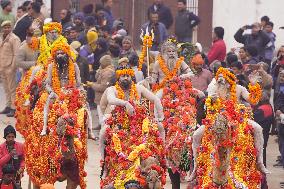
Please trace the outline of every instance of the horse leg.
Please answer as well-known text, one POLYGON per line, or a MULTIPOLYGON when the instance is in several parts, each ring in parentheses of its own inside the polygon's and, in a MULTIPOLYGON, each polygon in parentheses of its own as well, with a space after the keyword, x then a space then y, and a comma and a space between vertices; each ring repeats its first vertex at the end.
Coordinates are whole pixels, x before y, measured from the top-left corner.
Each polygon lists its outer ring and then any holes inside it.
POLYGON ((66 189, 76 189, 78 185, 79 184, 73 181, 69 178, 67 176, 67 184, 66 189))
POLYGON ((171 181, 172 185, 172 189, 180 189, 180 174, 177 172, 173 173, 172 169, 168 169, 169 174, 171 181))

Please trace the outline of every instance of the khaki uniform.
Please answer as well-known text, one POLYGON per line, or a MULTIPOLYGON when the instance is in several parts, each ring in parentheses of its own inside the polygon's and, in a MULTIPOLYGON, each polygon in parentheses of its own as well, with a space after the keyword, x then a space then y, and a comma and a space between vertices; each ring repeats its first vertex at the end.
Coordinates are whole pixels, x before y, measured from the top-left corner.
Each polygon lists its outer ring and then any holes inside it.
POLYGON ((19 48, 21 43, 19 38, 15 35, 15 34, 11 33, 4 39, 3 38, 3 34, 0 38, 0 73, 4 88, 5 92, 6 100, 6 107, 11 107, 9 108, 15 109, 15 105, 14 104, 15 100, 16 86, 17 88, 16 79, 16 70, 15 60, 16 52, 17 52, 19 48))

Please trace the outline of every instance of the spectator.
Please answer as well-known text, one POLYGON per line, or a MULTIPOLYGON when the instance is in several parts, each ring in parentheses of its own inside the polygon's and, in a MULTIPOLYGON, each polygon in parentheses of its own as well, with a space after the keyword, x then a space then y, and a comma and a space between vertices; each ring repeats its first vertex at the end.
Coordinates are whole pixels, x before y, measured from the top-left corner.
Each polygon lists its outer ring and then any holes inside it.
POLYGON ((26 8, 22 6, 19 6, 17 9, 16 21, 17 20, 18 20, 23 17, 24 14, 25 16, 26 12, 26 8))
POLYGON ((114 43, 110 43, 110 47, 109 48, 110 54, 112 58, 112 63, 115 69, 118 67, 118 63, 120 52, 120 46, 118 44, 114 43))
POLYGON ((284 67, 284 46, 281 46, 278 51, 276 57, 276 58, 272 63, 271 70, 273 71, 271 72, 274 79, 275 82, 275 79, 279 76, 275 74, 278 73, 279 68, 282 64, 284 67))
POLYGON ((16 27, 18 22, 24 18, 25 18, 25 17, 28 13, 31 8, 31 3, 33 2, 29 1, 25 1, 22 6, 18 7, 17 15, 17 19, 15 24, 14 26, 14 30, 16 27), (18 11, 22 11, 21 16, 19 14, 18 16, 18 11))
POLYGON ((74 49, 75 49, 78 54, 76 60, 76 64, 77 62, 80 72, 81 82, 83 83, 87 83, 85 82, 89 81, 89 66, 87 58, 84 57, 80 55, 80 53, 81 43, 78 41, 74 41, 69 45, 74 49))
POLYGON ((258 55, 258 59, 260 60, 264 60, 265 56, 264 54, 265 50, 265 48, 270 41, 270 39, 264 31, 262 31, 260 27, 261 27, 259 23, 255 23, 251 26, 247 26, 249 25, 244 26, 238 30, 234 36, 235 40, 240 43, 244 44, 245 47, 250 46, 255 46, 257 49, 258 55), (245 30, 250 29, 251 27, 252 31, 251 34, 243 34, 245 30))
POLYGON ((12 13, 12 4, 10 0, 1 0, 1 3, 0 4, 2 8, 2 11, 0 13, 0 24, 1 26, 2 22, 7 21, 11 21, 11 24, 14 25, 15 23, 15 17, 12 13))
POLYGON ((284 72, 282 69, 279 74, 279 82, 282 83, 282 87, 280 89, 279 93, 276 98, 274 104, 274 108, 276 112, 276 118, 278 125, 277 123, 278 137, 279 149, 281 156, 280 161, 276 164, 272 166, 279 166, 283 167, 284 163, 284 114, 283 116, 284 110, 284 72))
POLYGON ((43 18, 50 18, 50 16, 51 10, 48 8, 47 7, 43 2, 43 0, 34 0, 34 2, 40 4, 41 8, 40 11, 42 14, 43 18))
POLYGON ((133 47, 132 40, 130 36, 127 36, 123 38, 122 43, 122 49, 120 53, 120 57, 125 57, 129 58, 134 55, 138 55, 137 54, 133 47))
POLYGON ((154 2, 148 9, 148 19, 150 19, 150 13, 153 12, 158 12, 159 18, 159 22, 163 23, 165 25, 166 29, 168 29, 172 26, 173 22, 173 17, 170 8, 164 5, 163 0, 154 0, 154 2))
POLYGON ((205 92, 208 87, 208 86, 213 78, 212 73, 208 70, 203 68, 204 62, 204 61, 201 55, 199 53, 192 58, 190 66, 194 74, 195 75, 191 77, 192 85, 195 88, 201 91, 205 92))
POLYGON ((226 57, 226 61, 227 67, 231 67, 230 66, 233 62, 237 62, 238 60, 238 58, 236 54, 231 52, 230 52, 228 53, 227 53, 226 57))
POLYGON ((204 61, 204 67, 208 67, 209 65, 208 57, 206 55, 203 51, 202 45, 201 44, 197 42, 194 47, 195 53, 196 54, 200 54, 202 57, 204 61))
POLYGON ((29 69, 36 64, 36 61, 39 53, 37 50, 33 49, 32 45, 33 41, 32 40, 33 34, 33 30, 30 24, 30 26, 27 32, 26 40, 22 42, 22 43, 18 51, 17 52, 15 60, 15 63, 17 67, 23 69, 24 71, 24 73, 29 69))
POLYGON ((96 23, 95 17, 91 16, 87 16, 85 19, 84 24, 84 29, 85 27, 84 31, 80 33, 78 37, 78 41, 83 45, 86 45, 87 43, 87 38, 86 36, 88 31, 93 28, 95 27, 96 23))
POLYGON ((105 13, 106 13, 105 15, 107 23, 105 24, 108 26, 109 32, 110 32, 113 26, 114 18, 112 14, 111 7, 112 9, 113 4, 113 0, 102 0, 102 5, 103 3, 105 13))
POLYGON ((221 61, 221 62, 225 60, 226 54, 226 47, 225 43, 223 39, 224 35, 224 28, 220 27, 215 27, 213 33, 213 44, 208 53, 208 57, 209 63, 210 65, 213 61, 217 60, 221 61))
POLYGON ((2 41, 2 45, 0 47, 0 58, 1 56, 0 65, 0 69, 1 79, 3 83, 5 93, 6 97, 6 106, 4 110, 0 112, 0 114, 7 114, 8 117, 14 117, 15 110, 15 106, 16 86, 17 88, 16 81, 16 67, 15 60, 16 54, 21 43, 19 38, 13 33, 12 32, 12 22, 7 20, 7 21, 2 22, 1 26, 3 34, 1 35, 0 40, 2 41))
POLYGON ((43 14, 41 13, 41 9, 40 5, 42 5, 38 2, 35 2, 31 4, 32 8, 29 10, 29 14, 32 16, 33 20, 32 27, 34 30, 34 36, 39 37, 42 35, 42 29, 44 24, 45 18, 43 14))
MULTIPOLYGON (((24 162, 24 148, 23 144, 15 141, 16 136, 16 132, 14 128, 10 125, 8 125, 4 130, 4 138, 6 141, 0 145, 0 165, 1 171, 5 166, 6 165, 11 165, 19 174, 23 174, 25 165, 24 162)), ((3 174, 2 170, 0 173, 0 177, 3 178, 3 174)), ((19 179, 20 180, 21 176, 19 179)))
POLYGON ((24 17, 19 19, 15 25, 13 33, 14 32, 20 39, 22 43, 25 39, 26 39, 28 27, 29 28, 33 22, 32 17, 36 15, 33 13, 40 13, 40 6, 37 4, 32 3, 28 6, 30 6, 30 8, 28 12, 24 17))
POLYGON ((21 188, 19 184, 16 183, 16 173, 17 173, 14 167, 13 166, 8 164, 9 165, 5 165, 2 169, 3 176, 1 181, 0 182, 0 189, 19 189, 21 188))
POLYGON ((129 59, 126 57, 122 57, 124 58, 120 58, 118 61, 118 65, 121 66, 128 66, 129 64, 129 59))
POLYGON ((150 15, 150 20, 144 24, 143 23, 142 30, 145 32, 143 33, 149 32, 147 33, 151 33, 152 30, 154 34, 153 46, 152 44, 152 46, 151 50, 154 51, 158 51, 158 48, 160 44, 164 42, 167 38, 168 35, 167 32, 165 25, 163 23, 159 22, 159 17, 157 12, 151 12, 150 15), (148 30, 148 31, 145 30, 149 29, 148 30))
POLYGON ((238 54, 239 58, 239 60, 240 60, 242 64, 246 64, 248 60, 248 58, 244 47, 241 47, 239 50, 238 54))
POLYGON ((94 62, 93 67, 94 72, 100 67, 100 63, 99 61, 101 57, 107 54, 108 54, 109 50, 109 46, 108 41, 107 41, 103 38, 99 38, 96 43, 97 45, 96 50, 95 48, 94 55, 95 58, 94 62))
POLYGON ((71 16, 72 16, 71 12, 70 11, 66 9, 62 9, 60 12, 60 16, 62 28, 63 32, 64 31, 69 27, 72 26, 71 16))
POLYGON ((237 79, 237 84, 242 86, 246 88, 248 88, 248 83, 249 83, 247 78, 246 77, 243 73, 243 67, 242 63, 238 61, 235 61, 230 64, 230 68, 235 75, 237 79))
POLYGON ((101 97, 103 93, 109 85, 109 83, 114 75, 115 75, 115 70, 112 64, 112 60, 110 55, 105 55, 101 57, 99 61, 100 63, 100 67, 97 71, 96 76, 96 82, 87 82, 87 85, 92 88, 95 92, 95 103, 98 104, 100 103, 101 97))
POLYGON ((129 63, 130 67, 134 70, 135 74, 135 82, 137 83, 145 79, 144 78, 143 72, 138 70, 138 66, 139 58, 137 54, 134 54, 130 56, 129 59, 129 63))
POLYGON ((267 45, 265 49, 265 60, 264 60, 270 67, 271 65, 271 61, 272 61, 275 49, 275 45, 276 35, 272 30, 273 30, 274 25, 273 23, 269 21, 265 26, 265 28, 264 28, 266 33, 270 39, 270 41, 267 45))
POLYGON ((257 64, 259 61, 258 56, 258 52, 256 47, 254 46, 247 46, 245 49, 245 50, 247 57, 248 61, 244 64, 254 65, 252 64, 257 64))
POLYGON ((265 29, 265 25, 266 26, 269 21, 270 23, 270 18, 268 16, 264 16, 262 17, 261 18, 261 28, 262 30, 265 29))
POLYGON ((269 99, 265 98, 264 97, 254 109, 254 120, 262 127, 264 143, 263 146, 263 162, 266 167, 266 150, 268 142, 269 136, 269 134, 274 117, 273 109, 269 101, 269 99))
POLYGON ((84 21, 84 13, 80 12, 76 13, 75 14, 73 20, 75 26, 77 30, 77 31, 82 32, 84 29, 84 23, 83 25, 84 21))
POLYGON ((83 9, 84 17, 90 16, 94 16, 93 11, 94 11, 94 7, 93 4, 88 4, 84 6, 83 9))
POLYGON ((193 28, 199 24, 200 22, 200 20, 198 16, 197 16, 193 13, 186 10, 186 0, 178 0, 178 5, 177 3, 178 10, 177 17, 176 15, 175 22, 175 35, 176 35, 179 42, 181 43, 188 42, 192 42, 192 40, 193 28))
POLYGON ((71 26, 69 30, 68 41, 69 45, 70 44, 74 41, 77 41, 79 36, 79 32, 80 32, 78 27, 74 26, 71 26))

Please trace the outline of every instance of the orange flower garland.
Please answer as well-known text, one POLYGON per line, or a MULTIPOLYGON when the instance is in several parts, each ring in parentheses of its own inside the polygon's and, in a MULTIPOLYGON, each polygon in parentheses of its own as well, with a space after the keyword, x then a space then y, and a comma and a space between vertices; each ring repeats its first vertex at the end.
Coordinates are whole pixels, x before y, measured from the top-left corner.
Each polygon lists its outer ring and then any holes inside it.
POLYGON ((249 84, 249 86, 248 86, 250 94, 249 95, 249 101, 252 105, 256 105, 260 100, 262 96, 262 91, 261 87, 257 82, 257 84, 253 86, 254 85, 249 84))
MULTIPOLYGON (((136 86, 134 82, 133 81, 131 85, 130 92, 129 101, 138 100, 139 98, 137 91, 137 90, 136 86)), ((125 100, 125 94, 123 90, 120 86, 118 82, 117 81, 115 87, 117 91, 117 98, 125 100)))
POLYGON ((183 63, 184 59, 184 57, 180 57, 177 61, 175 65, 175 66, 172 71, 169 70, 166 64, 164 59, 163 59, 161 55, 159 55, 157 61, 158 59, 158 61, 160 68, 165 75, 165 76, 162 82, 153 87, 155 91, 160 90, 158 89, 164 88, 165 85, 167 81, 171 80, 172 79, 176 76, 177 76, 177 73, 180 68, 182 63, 183 63))
POLYGON ((60 23, 56 22, 52 22, 45 24, 43 27, 43 33, 46 34, 48 32, 55 30, 60 34, 62 33, 62 25, 60 23))
POLYGON ((32 37, 31 39, 31 43, 27 43, 29 48, 30 48, 34 51, 39 49, 39 39, 36 37, 32 37))
POLYGON ((118 78, 123 75, 130 75, 132 78, 135 74, 134 75, 134 70, 132 69, 125 69, 121 70, 117 70, 116 73, 116 77, 118 78))
POLYGON ((143 38, 143 44, 140 56, 139 55, 138 70, 140 70, 141 71, 143 63, 144 63, 144 60, 147 53, 147 48, 151 48, 153 43, 153 41, 152 36, 146 35, 143 38))
POLYGON ((231 100, 234 100, 232 101, 237 102, 236 89, 236 76, 227 69, 222 67, 220 67, 217 72, 216 75, 216 80, 218 80, 219 76, 219 75, 223 74, 222 75, 225 79, 231 86, 230 94, 231 100))

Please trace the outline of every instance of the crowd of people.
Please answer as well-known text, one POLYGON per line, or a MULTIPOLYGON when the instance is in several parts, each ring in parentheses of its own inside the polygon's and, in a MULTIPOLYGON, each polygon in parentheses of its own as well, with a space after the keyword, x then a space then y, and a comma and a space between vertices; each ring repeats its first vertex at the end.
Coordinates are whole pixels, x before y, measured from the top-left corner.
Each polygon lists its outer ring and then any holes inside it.
MULTIPOLYGON (((145 53, 142 48, 140 52, 136 50, 123 20, 114 18, 112 11, 112 0, 104 0, 94 6, 90 4, 85 6, 81 12, 71 13, 69 9, 60 10, 60 22, 62 29, 62 36, 58 30, 52 30, 45 26, 52 20, 48 14, 42 0, 26 1, 17 9, 17 15, 12 14, 12 3, 8 0, 1 0, 0 24, 1 28, 0 67, 1 81, 3 85, 6 99, 5 108, 0 113, 14 118, 16 111, 16 90, 18 85, 25 77, 34 66, 41 64, 47 70, 52 70, 52 66, 47 66, 47 55, 52 56, 58 64, 65 61, 64 54, 53 57, 51 53, 54 44, 68 43, 75 55, 68 54, 68 58, 75 57, 73 61, 77 63, 80 74, 80 84, 86 91, 86 98, 91 111, 97 110, 97 115, 93 117, 97 124, 93 128, 88 126, 88 139, 100 140, 101 146, 113 144, 108 140, 111 136, 108 129, 104 128, 105 121, 110 117, 104 115, 113 115, 110 110, 107 114, 108 105, 124 106, 131 115, 136 111, 135 106, 119 96, 121 90, 126 92, 122 96, 133 100, 136 94, 132 94, 137 84, 137 91, 139 98, 144 97, 154 104, 159 123, 165 124, 163 114, 167 117, 166 111, 162 112, 162 104, 166 110, 163 93, 157 92, 167 87, 166 82, 175 79, 174 75, 183 78, 189 78, 193 89, 198 93, 194 97, 197 111, 194 119, 197 125, 190 135, 193 139, 192 148, 196 168, 202 164, 197 157, 197 147, 202 145, 201 138, 207 136, 208 132, 201 125, 205 124, 201 119, 206 120, 206 110, 202 107, 207 106, 207 98, 217 102, 220 96, 225 99, 236 97, 236 102, 251 108, 254 120, 257 124, 251 124, 258 133, 258 123, 262 127, 263 147, 263 154, 256 155, 256 162, 263 177, 261 185, 263 189, 268 188, 265 177, 268 172, 262 165, 266 166, 266 152, 269 136, 277 134, 280 154, 277 158, 276 167, 284 167, 284 45, 277 50, 275 44, 276 36, 273 32, 274 23, 267 16, 263 16, 260 21, 240 28, 233 36, 240 46, 228 50, 224 39, 225 31, 224 27, 214 27, 212 34, 212 45, 208 52, 204 52, 200 43, 192 43, 193 30, 202 20, 195 14, 187 10, 186 0, 177 0, 178 12, 174 19, 170 9, 160 0, 154 0, 152 5, 148 9, 148 21, 140 27, 145 33, 154 34, 148 56, 137 55, 145 53), (257 83, 261 86, 261 94, 258 100, 253 100, 252 93, 253 86, 257 83), (42 48, 38 49, 39 44, 48 43, 48 54, 42 48), (214 88, 222 83, 226 86, 218 91, 214 88), (94 135, 93 129, 102 131, 99 137, 94 135), (191 56, 183 60, 181 52, 191 56), (174 34, 170 34, 170 27, 174 27, 174 34), (220 67, 228 71, 218 72, 220 67), (176 44, 187 44, 180 47, 176 44), (47 36, 37 40, 40 36, 47 36), (173 72, 172 76, 166 72, 173 72)), ((19 178, 24 172, 24 157, 22 144, 15 142, 16 132, 12 126, 6 126, 4 133, 5 143, 0 146, 0 175, 2 179, 0 183, 0 189, 5 185, 11 188, 17 188, 20 182, 19 178)), ((178 189, 186 171, 172 168, 177 161, 170 159, 174 162, 169 172, 174 189, 178 189)), ((112 166, 105 166, 102 171, 103 181, 102 188, 117 188, 111 184, 113 178, 106 174, 112 166)), ((167 131, 172 129, 166 126, 164 131, 159 124, 158 129, 162 139, 167 144, 171 138, 167 131)), ((112 151, 107 147, 101 150, 106 163, 114 164, 117 162, 108 162, 112 151)), ((126 188, 139 188, 139 182, 134 180, 133 182, 123 182, 126 188)), ((213 118, 220 123, 224 123, 228 117, 220 114, 213 118)), ((202 174, 194 171, 189 180, 194 181, 197 173, 199 179, 202 174)), ((227 185, 227 181, 213 180, 214 184, 227 185)), ((177 81, 180 85, 187 86, 186 81, 177 81)), ((57 67, 67 77, 63 67, 57 67)), ((47 71, 51 78, 53 71, 47 71)), ((256 142, 259 136, 254 135, 256 142)), ((171 108, 170 115, 174 114, 171 108)), ((142 38, 141 44, 145 45, 142 38)), ((54 82, 49 78, 49 83, 54 82)), ((160 160, 161 167, 164 168, 160 160)))

